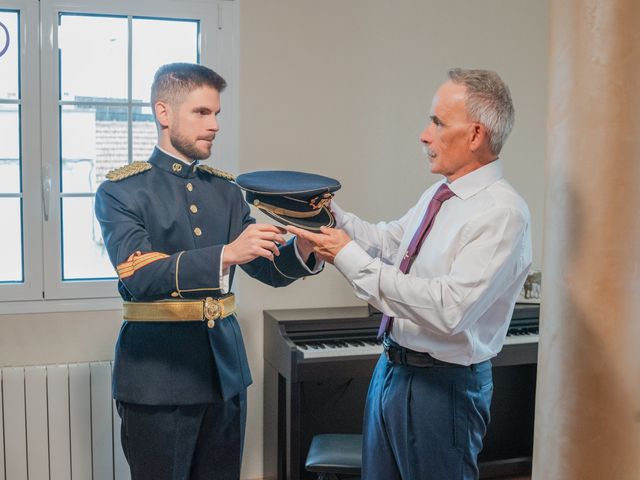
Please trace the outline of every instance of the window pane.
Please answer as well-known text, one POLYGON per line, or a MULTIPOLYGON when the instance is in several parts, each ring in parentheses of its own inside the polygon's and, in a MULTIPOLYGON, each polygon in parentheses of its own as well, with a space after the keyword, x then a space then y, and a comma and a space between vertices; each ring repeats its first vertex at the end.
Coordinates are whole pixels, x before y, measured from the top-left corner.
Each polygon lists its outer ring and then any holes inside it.
POLYGON ((103 242, 99 225, 94 216, 94 197, 62 198, 63 238, 63 280, 74 280, 108 278, 115 278, 115 272, 110 262, 103 242))
POLYGON ((18 20, 18 13, 4 10, 0 10, 0 99, 19 99, 19 82, 18 67, 19 63, 18 56, 19 49, 18 20))
POLYGON ((62 193, 80 193, 95 192, 100 183, 104 181, 106 173, 113 169, 128 163, 128 132, 127 107, 91 106, 63 106, 61 110, 62 193))
POLYGON ((127 78, 128 48, 128 30, 126 18, 115 17, 61 14, 59 32, 61 87, 60 96, 62 100, 77 101, 126 101, 128 97, 127 78))
POLYGON ((134 18, 132 22, 132 97, 134 101, 150 102, 150 89, 155 72, 159 66, 167 63, 178 62, 198 63, 198 21, 187 21, 134 18))
POLYGON ((21 199, 17 198, 0 198, 0 225, 2 225, 2 235, 0 235, 0 282, 23 282, 22 261, 23 254, 22 247, 21 216, 21 199))
POLYGON ((151 112, 151 108, 147 106, 145 107, 133 107, 132 137, 133 155, 133 161, 147 161, 153 149, 157 142, 157 131, 154 119, 151 112))
POLYGON ((20 150, 19 105, 0 104, 0 132, 2 140, 0 142, 0 193, 18 193, 21 191, 20 184, 20 150))

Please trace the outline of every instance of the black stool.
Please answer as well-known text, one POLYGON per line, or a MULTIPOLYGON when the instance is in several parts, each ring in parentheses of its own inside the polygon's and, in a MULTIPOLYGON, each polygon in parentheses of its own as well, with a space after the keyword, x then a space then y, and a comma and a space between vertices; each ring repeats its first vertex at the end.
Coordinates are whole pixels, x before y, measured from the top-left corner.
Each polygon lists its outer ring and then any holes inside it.
POLYGON ((307 471, 317 473, 318 475, 318 480, 338 480, 341 478, 356 480, 353 476, 361 474, 362 454, 362 434, 321 434, 313 436, 306 461, 305 466, 307 471))

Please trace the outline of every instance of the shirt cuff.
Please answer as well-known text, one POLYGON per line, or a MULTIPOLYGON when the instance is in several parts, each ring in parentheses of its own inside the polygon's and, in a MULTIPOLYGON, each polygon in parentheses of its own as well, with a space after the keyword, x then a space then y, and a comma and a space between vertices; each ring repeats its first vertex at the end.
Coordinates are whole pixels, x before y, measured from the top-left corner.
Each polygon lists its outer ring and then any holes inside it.
POLYGON ((336 223, 336 228, 341 228, 344 223, 345 212, 333 199, 331 202, 330 209, 335 219, 336 223))
POLYGON ((220 259, 219 284, 220 293, 225 294, 229 292, 229 280, 230 268, 223 269, 224 245, 221 250, 220 259))
POLYGON ((318 273, 323 270, 324 265, 324 261, 319 261, 314 254, 315 260, 315 264, 313 269, 310 269, 306 262, 302 258, 298 249, 297 243, 298 242, 294 241, 294 248, 295 254, 297 258, 306 271, 312 274, 318 273))
POLYGON ((334 260, 334 266, 349 280, 354 280, 360 276, 360 272, 368 266, 373 261, 372 257, 363 250, 356 242, 352 240, 344 247, 339 251, 334 260))

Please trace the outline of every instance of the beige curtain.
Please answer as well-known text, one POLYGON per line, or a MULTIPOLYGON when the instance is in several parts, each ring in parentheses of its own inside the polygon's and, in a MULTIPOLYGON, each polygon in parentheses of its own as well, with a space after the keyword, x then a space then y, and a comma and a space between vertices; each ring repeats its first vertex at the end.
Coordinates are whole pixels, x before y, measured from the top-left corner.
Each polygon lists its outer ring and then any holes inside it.
POLYGON ((540 335, 533 478, 539 480, 640 480, 640 0, 550 0, 550 94, 548 124, 548 151, 541 331, 540 335))

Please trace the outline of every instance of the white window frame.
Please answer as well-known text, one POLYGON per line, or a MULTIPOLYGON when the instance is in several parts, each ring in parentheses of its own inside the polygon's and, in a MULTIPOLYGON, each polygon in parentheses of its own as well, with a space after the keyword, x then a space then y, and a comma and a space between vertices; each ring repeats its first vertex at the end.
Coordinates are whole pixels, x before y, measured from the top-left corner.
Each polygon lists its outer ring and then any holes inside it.
POLYGON ((8 2, 1 1, 0 8, 19 11, 19 48, 21 121, 20 125, 21 137, 22 216, 23 274, 23 283, 15 284, 0 284, 0 300, 28 300, 43 298, 42 244, 40 155, 41 151, 40 118, 39 29, 38 18, 39 2, 35 0, 13 0, 8 2))
POLYGON ((119 302, 108 300, 118 297, 115 280, 62 281, 62 255, 59 138, 59 87, 57 26, 59 13, 78 13, 166 18, 186 18, 200 20, 200 63, 211 67, 227 80, 228 86, 223 94, 220 121, 223 133, 217 138, 213 156, 216 162, 216 167, 233 172, 237 172, 238 144, 238 26, 238 2, 227 0, 135 0, 114 0, 107 2, 96 0, 0 0, 0 7, 20 10, 21 34, 21 74, 23 106, 22 139, 24 262, 24 283, 0 285, 0 313, 57 310, 89 310, 111 308, 119 302), (45 220, 45 211, 48 207, 48 215, 45 220))

